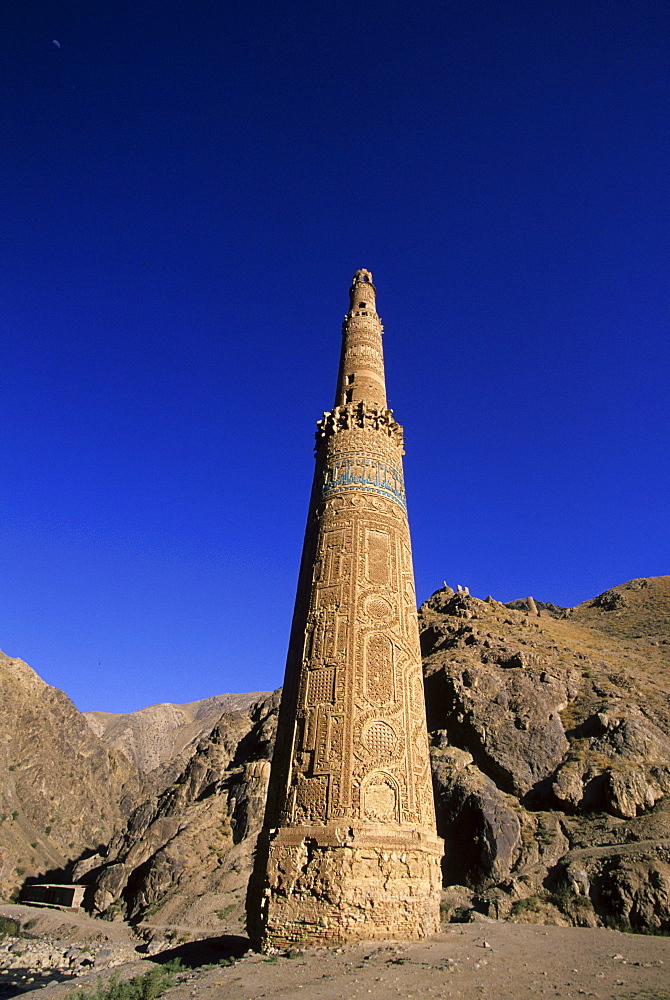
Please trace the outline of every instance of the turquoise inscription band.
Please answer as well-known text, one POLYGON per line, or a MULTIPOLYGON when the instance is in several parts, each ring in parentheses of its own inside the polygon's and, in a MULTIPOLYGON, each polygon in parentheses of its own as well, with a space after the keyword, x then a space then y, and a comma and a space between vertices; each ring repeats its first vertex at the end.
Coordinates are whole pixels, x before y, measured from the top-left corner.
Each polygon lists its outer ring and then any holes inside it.
POLYGON ((349 453, 333 460, 325 470, 322 488, 322 498, 325 499, 334 494, 349 490, 363 489, 393 500, 406 511, 406 503, 402 471, 383 462, 377 458, 359 453, 349 453))

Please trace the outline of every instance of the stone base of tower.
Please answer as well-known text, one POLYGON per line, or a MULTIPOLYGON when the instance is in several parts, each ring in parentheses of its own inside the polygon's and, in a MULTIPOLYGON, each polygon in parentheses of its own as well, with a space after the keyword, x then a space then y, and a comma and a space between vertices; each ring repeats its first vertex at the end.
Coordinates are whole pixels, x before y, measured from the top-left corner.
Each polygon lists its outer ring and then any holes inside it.
POLYGON ((438 933, 443 842, 434 836, 400 828, 357 829, 344 825, 339 828, 307 827, 280 828, 271 840, 258 845, 266 862, 257 867, 249 887, 248 902, 248 931, 254 947, 264 951, 278 950, 305 945, 337 945, 358 940, 389 939, 416 940, 438 933))

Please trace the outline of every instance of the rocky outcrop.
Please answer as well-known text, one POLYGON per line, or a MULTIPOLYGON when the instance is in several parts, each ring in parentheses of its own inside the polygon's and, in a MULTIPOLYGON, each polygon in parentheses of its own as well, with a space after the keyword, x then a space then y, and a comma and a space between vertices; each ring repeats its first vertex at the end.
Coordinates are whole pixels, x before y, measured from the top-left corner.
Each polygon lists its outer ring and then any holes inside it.
POLYGON ((71 860, 109 841, 115 830, 124 824, 133 808, 142 797, 143 783, 137 769, 125 756, 106 748, 92 732, 85 718, 63 692, 48 685, 23 661, 0 654, 0 768, 2 775, 0 786, 0 896, 5 899, 17 892, 25 878, 63 867, 71 860))
MULTIPOLYGON (((519 855, 521 844, 521 825, 512 800, 474 765, 472 755, 458 748, 439 744, 430 751, 436 797, 439 835, 445 839, 445 854, 443 862, 444 881, 448 885, 462 883, 475 889, 508 876, 519 855)), ((441 733, 437 740, 444 739, 441 733)))
POLYGON ((269 693, 267 691, 242 694, 222 694, 186 704, 161 703, 129 713, 118 714, 92 711, 83 714, 94 732, 108 749, 122 753, 144 774, 152 773, 155 788, 159 791, 174 780, 186 765, 201 739, 212 731, 223 713, 244 710, 269 693))
POLYGON ((124 715, 96 712, 80 713, 64 693, 46 684, 28 664, 0 653, 0 767, 4 776, 0 788, 0 898, 16 897, 25 879, 40 879, 47 871, 60 870, 59 879, 76 862, 70 874, 76 880, 101 863, 97 851, 107 849, 139 803, 145 811, 147 798, 159 796, 191 762, 202 737, 208 735, 226 710, 232 720, 265 694, 220 695, 185 705, 162 704, 124 715))
POLYGON ((594 926, 602 924, 624 930, 643 931, 666 931, 670 925, 670 844, 667 839, 668 830, 666 825, 664 839, 613 846, 598 847, 568 852, 561 861, 557 877, 558 895, 564 900, 566 912, 572 916, 578 925, 594 926))
POLYGON ((585 720, 576 735, 574 750, 557 769, 552 785, 553 794, 564 809, 603 809, 615 816, 630 819, 651 808, 670 791, 670 739, 637 706, 607 699, 601 704, 601 710, 585 720))
POLYGON ((424 666, 429 729, 443 729, 450 744, 467 749, 483 772, 489 774, 503 790, 522 797, 555 772, 569 746, 560 714, 577 692, 580 674, 560 656, 558 648, 545 638, 537 621, 522 613, 511 611, 493 601, 482 602, 468 595, 439 592, 422 607, 424 666))
MULTIPOLYGON (((439 832, 445 839, 444 882, 457 886, 449 911, 459 920, 472 907, 491 917, 640 929, 670 930, 670 705, 667 689, 670 643, 670 577, 631 581, 571 610, 528 598, 509 606, 443 588, 420 608, 428 720, 439 832)), ((109 918, 127 916, 150 934, 170 925, 234 932, 242 927, 244 895, 262 815, 278 702, 276 694, 226 712, 200 740, 170 787, 150 794, 124 824, 121 807, 105 806, 117 831, 99 856, 79 863, 74 876, 89 883, 87 905, 109 918)), ((131 764, 81 736, 81 717, 60 691, 42 698, 45 686, 24 664, 16 671, 29 679, 33 709, 20 717, 29 734, 39 726, 38 700, 50 705, 52 733, 38 738, 63 746, 62 724, 71 727, 67 739, 83 739, 93 767, 81 794, 94 796, 93 774, 111 775, 109 787, 127 804, 133 802, 131 778, 120 789, 113 772, 131 764)), ((14 787, 14 804, 29 798, 32 781, 14 787)))
POLYGON ((224 713, 211 733, 201 741, 188 764, 175 783, 158 796, 146 801, 133 812, 125 829, 112 840, 95 870, 78 874, 90 881, 89 904, 95 912, 124 917, 150 930, 176 924, 213 930, 239 929, 243 922, 244 899, 254 845, 262 822, 278 706, 277 694, 264 697, 245 710, 224 713))
POLYGON ((571 610, 526 599, 506 606, 446 588, 436 593, 420 610, 428 718, 433 740, 433 767, 439 828, 447 843, 444 871, 447 881, 463 884, 476 894, 476 905, 491 916, 637 928, 670 929, 668 865, 670 858, 670 711, 666 683, 670 637, 670 577, 631 581, 571 610))

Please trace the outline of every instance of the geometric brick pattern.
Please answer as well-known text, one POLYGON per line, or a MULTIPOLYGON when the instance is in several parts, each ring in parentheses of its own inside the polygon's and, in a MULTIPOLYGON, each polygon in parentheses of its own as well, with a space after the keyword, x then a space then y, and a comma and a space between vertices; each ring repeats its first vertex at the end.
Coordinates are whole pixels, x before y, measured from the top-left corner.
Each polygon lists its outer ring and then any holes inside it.
POLYGON ((437 838, 422 691, 422 676, 409 531, 402 470, 403 434, 386 402, 381 323, 376 311, 376 291, 369 271, 355 273, 343 333, 335 402, 316 426, 316 466, 299 579, 265 817, 247 897, 248 930, 254 946, 266 950, 299 944, 338 943, 364 938, 418 938, 438 930, 441 841, 437 838))

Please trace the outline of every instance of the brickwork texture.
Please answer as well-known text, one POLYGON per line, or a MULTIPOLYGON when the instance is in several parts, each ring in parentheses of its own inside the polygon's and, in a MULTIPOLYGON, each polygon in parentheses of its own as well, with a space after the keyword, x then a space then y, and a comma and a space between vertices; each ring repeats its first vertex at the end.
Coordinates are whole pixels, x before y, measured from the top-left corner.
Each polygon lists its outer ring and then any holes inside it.
POLYGON ((342 349, 334 407, 317 424, 315 473, 298 586, 266 813, 247 899, 248 928, 253 944, 264 951, 306 944, 338 944, 359 939, 420 938, 438 931, 441 842, 436 836, 411 551, 402 468, 403 434, 386 403, 381 323, 376 311, 376 295, 370 271, 358 270, 350 290, 350 309, 344 319, 342 349))

